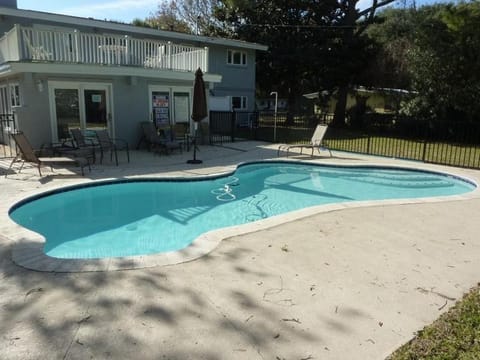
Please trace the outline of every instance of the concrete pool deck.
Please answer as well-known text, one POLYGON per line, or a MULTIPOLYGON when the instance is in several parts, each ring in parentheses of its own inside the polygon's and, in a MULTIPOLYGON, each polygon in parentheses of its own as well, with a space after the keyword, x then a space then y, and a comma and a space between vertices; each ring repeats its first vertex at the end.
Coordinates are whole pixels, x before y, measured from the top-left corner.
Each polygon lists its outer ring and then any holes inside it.
MULTIPOLYGON (((145 152, 133 152, 131 164, 97 165, 83 178, 63 169, 56 171, 58 175, 39 178, 34 167, 0 178, 0 345, 3 359, 83 359, 87 358, 198 359, 369 359, 382 359, 446 310, 470 288, 479 282, 478 265, 480 257, 479 191, 438 202, 433 199, 420 203, 404 204, 383 203, 365 207, 349 207, 339 210, 308 214, 304 219, 294 219, 223 240, 207 255, 191 262, 126 271, 67 273, 31 271, 15 265, 11 259, 15 230, 7 214, 9 206, 27 196, 62 186, 100 179, 146 176, 192 176, 232 170, 241 161, 276 158, 276 147, 250 142, 230 144, 226 147, 202 147, 197 156, 205 161, 202 165, 185 165, 192 152, 161 157, 145 152)), ((313 160, 321 163, 382 164, 417 167, 453 173, 479 181, 480 172, 334 152, 334 158, 318 157, 313 160)), ((8 161, 0 161, 0 172, 8 166, 8 161)))

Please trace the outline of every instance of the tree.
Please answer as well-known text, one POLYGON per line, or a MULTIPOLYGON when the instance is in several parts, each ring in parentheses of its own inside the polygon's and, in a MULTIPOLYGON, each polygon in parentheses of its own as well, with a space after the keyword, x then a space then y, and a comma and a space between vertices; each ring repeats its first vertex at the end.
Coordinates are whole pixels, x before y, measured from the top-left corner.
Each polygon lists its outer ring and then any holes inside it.
POLYGON ((213 16, 213 12, 218 2, 217 0, 171 0, 169 1, 161 2, 158 6, 157 12, 145 20, 135 19, 132 23, 133 25, 173 31, 203 35, 211 35, 216 33, 222 26, 213 16))
POLYGON ((407 108, 411 115, 421 115, 431 120, 446 120, 451 121, 458 120, 477 121, 480 113, 480 103, 477 98, 480 93, 480 34, 479 30, 480 22, 480 3, 476 2, 455 5, 445 4, 421 8, 418 14, 418 22, 414 48, 409 55, 410 72, 413 79, 413 87, 418 93, 407 108))
POLYGON ((192 30, 189 25, 185 20, 178 16, 177 6, 175 1, 169 2, 171 3, 163 2, 159 5, 156 13, 148 18, 144 20, 138 19, 134 19, 132 23, 133 25, 138 26, 158 29, 161 30, 173 31, 185 33, 192 33, 192 30))
POLYGON ((257 64, 259 85, 267 91, 274 89, 284 96, 288 97, 289 105, 293 106, 297 97, 306 91, 327 90, 335 91, 338 99, 335 114, 336 123, 344 123, 348 89, 352 86, 373 55, 373 42, 363 34, 368 25, 373 22, 376 10, 395 0, 373 0, 368 9, 360 10, 356 8, 360 0, 333 0, 321 1, 291 0, 282 1, 276 0, 259 1, 233 0, 219 1, 214 12, 215 17, 224 24, 222 35, 269 45, 269 52, 259 54, 257 64))
POLYGON ((357 9, 359 0, 339 0, 337 13, 333 20, 333 25, 339 27, 343 27, 343 31, 338 32, 339 36, 336 40, 337 45, 332 53, 338 60, 340 66, 335 74, 335 79, 331 81, 335 83, 337 101, 334 114, 333 125, 342 126, 345 122, 347 98, 349 89, 354 85, 359 73, 361 73, 368 59, 372 57, 372 51, 369 39, 364 33, 368 26, 373 23, 376 11, 381 8, 393 2, 395 0, 373 0, 370 6, 362 10, 357 9))
POLYGON ((375 50, 375 57, 369 65, 365 74, 364 85, 387 88, 411 89, 411 75, 409 71, 409 63, 408 58, 410 53, 413 49, 416 30, 416 10, 412 8, 387 8, 379 13, 374 23, 369 26, 366 31, 367 36, 374 42, 375 50))
POLYGON ((214 9, 218 6, 219 2, 218 0, 171 0, 171 2, 174 6, 177 17, 187 23, 192 32, 199 35, 214 35, 217 29, 222 28, 223 25, 217 21, 213 15, 214 9))
POLYGON ((269 51, 257 53, 257 81, 261 90, 266 96, 272 91, 277 91, 280 95, 288 98, 289 107, 293 109, 298 97, 310 83, 311 79, 316 78, 312 74, 317 72, 324 66, 322 60, 327 49, 326 44, 326 38, 328 31, 324 31, 329 24, 329 16, 334 10, 336 6, 336 0, 323 1, 279 0, 256 1, 229 0, 220 2, 214 12, 216 18, 225 25, 221 29, 217 29, 219 34, 243 40, 257 42, 269 46, 269 51))

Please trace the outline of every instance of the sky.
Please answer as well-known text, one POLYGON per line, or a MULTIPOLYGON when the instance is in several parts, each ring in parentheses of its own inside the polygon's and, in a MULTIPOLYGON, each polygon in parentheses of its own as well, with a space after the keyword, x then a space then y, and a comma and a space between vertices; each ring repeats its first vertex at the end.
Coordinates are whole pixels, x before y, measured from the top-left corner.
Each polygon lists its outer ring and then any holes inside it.
POLYGON ((17 0, 17 5, 19 9, 32 10, 82 17, 90 17, 101 20, 111 20, 129 23, 136 18, 144 19, 155 13, 161 0, 17 0))
MULTIPOLYGON (((155 13, 161 0, 17 0, 17 4, 20 9, 34 10, 54 13, 82 17, 90 17, 101 20, 111 20, 129 23, 135 18, 144 19, 155 13)), ((442 0, 416 0, 417 6, 424 4, 430 4, 434 2, 439 2, 442 0)), ((360 8, 362 8, 362 3, 367 4, 371 4, 371 0, 359 0, 360 8)))

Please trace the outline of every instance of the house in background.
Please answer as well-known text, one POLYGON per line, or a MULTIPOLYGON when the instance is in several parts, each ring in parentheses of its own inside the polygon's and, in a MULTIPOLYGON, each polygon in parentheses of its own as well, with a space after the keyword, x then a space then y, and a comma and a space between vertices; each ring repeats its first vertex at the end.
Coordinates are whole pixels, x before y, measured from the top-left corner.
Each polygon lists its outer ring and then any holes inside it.
POLYGON ((251 111, 255 109, 255 63, 256 51, 266 51, 267 47, 259 44, 137 27, 126 24, 19 9, 15 0, 0 0, 0 31, 4 34, 0 39, 0 115, 15 112, 18 129, 24 132, 35 146, 65 138, 70 128, 92 129, 107 128, 112 136, 126 139, 134 146, 140 138, 140 122, 152 120, 160 127, 182 123, 188 127, 190 120, 194 74, 199 67, 203 71, 208 97, 228 97, 235 106, 240 105, 244 110, 251 111))
POLYGON ((275 111, 275 105, 277 105, 277 111, 279 112, 283 112, 288 110, 288 100, 283 98, 278 98, 276 101, 275 98, 261 98, 256 101, 257 110, 262 111, 275 111))
MULTIPOLYGON (((365 105, 375 113, 389 113, 397 111, 401 101, 411 93, 405 89, 383 88, 370 88, 359 86, 348 92, 346 109, 349 109, 356 105, 359 97, 365 100, 365 105)), ((335 94, 331 95, 327 92, 316 92, 302 95, 304 98, 315 101, 314 106, 314 114, 333 114, 336 106, 336 102, 335 94)))

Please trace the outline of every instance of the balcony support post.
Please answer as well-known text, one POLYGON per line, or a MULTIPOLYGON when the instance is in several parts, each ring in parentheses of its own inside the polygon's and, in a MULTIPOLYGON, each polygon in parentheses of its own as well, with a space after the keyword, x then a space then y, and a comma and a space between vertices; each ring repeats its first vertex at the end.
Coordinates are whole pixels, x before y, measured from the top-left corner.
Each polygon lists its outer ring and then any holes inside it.
POLYGON ((209 70, 209 49, 208 47, 204 47, 204 57, 203 62, 204 67, 203 71, 206 72, 210 71, 209 70))

